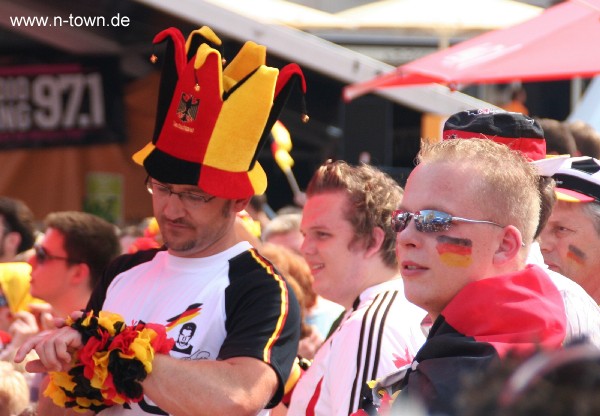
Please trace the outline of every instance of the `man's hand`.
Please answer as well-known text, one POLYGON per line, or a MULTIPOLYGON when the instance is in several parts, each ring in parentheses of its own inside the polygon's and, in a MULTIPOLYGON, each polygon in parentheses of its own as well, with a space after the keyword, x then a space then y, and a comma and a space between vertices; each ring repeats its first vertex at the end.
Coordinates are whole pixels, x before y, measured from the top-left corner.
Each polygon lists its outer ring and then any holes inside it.
MULTIPOLYGON (((56 323, 59 328, 55 330, 47 331, 42 332, 26 341, 19 349, 14 357, 14 361, 18 363, 23 362, 28 353, 34 349, 40 359, 32 360, 26 364, 26 370, 30 372, 66 371, 71 367, 72 355, 77 350, 82 347, 81 333, 67 326, 63 326, 65 321, 59 322, 57 319, 56 323)), ((71 314, 75 319, 81 315, 81 311, 71 314)))

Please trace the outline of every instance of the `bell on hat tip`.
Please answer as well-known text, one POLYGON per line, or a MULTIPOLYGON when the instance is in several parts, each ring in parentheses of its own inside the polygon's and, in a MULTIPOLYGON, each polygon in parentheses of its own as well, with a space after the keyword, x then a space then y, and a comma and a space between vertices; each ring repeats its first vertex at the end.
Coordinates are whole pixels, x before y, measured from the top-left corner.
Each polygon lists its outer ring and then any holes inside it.
POLYGON ((308 115, 306 114, 302 114, 301 119, 301 120, 303 123, 307 123, 309 120, 310 119, 308 115))
POLYGON ((150 62, 154 64, 155 63, 158 61, 158 57, 154 54, 152 54, 150 58, 150 62))

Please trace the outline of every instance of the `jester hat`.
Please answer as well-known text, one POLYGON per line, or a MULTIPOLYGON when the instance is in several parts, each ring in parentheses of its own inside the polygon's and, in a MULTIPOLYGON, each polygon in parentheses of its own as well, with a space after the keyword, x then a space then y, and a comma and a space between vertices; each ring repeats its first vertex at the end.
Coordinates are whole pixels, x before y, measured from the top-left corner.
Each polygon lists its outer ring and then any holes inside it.
POLYGON ((167 43, 161 77, 156 122, 152 142, 132 156, 135 162, 144 166, 148 174, 160 182, 195 185, 209 194, 228 199, 240 199, 264 193, 267 185, 266 175, 257 158, 292 89, 295 80, 299 80, 304 94, 306 89, 303 73, 297 64, 289 64, 280 70, 266 66, 266 48, 251 41, 246 42, 232 61, 224 67, 220 51, 221 41, 207 26, 192 32, 186 40, 178 29, 168 28, 154 37, 154 44, 167 43))

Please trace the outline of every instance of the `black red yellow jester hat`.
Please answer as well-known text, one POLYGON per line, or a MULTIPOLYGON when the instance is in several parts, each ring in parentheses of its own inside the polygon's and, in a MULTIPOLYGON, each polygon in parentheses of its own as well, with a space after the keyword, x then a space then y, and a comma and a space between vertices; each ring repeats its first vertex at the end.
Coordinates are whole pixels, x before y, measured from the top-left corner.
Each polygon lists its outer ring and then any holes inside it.
POLYGON ((266 66, 266 48, 251 41, 246 42, 232 61, 224 67, 221 51, 221 40, 206 26, 192 32, 186 40, 177 28, 169 28, 155 36, 153 44, 167 43, 162 69, 155 127, 152 141, 132 156, 133 160, 144 167, 150 176, 163 183, 196 185, 206 193, 228 199, 240 199, 264 193, 267 186, 266 175, 257 158, 292 89, 295 80, 299 80, 303 95, 306 91, 306 84, 302 71, 296 63, 289 64, 281 69, 266 66))

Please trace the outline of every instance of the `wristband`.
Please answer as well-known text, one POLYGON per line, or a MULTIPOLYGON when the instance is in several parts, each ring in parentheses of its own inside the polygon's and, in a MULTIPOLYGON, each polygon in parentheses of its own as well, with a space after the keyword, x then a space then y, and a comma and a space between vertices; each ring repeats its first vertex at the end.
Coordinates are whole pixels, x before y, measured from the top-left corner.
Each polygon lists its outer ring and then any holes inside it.
POLYGON ((120 315, 103 311, 97 316, 91 311, 76 320, 67 317, 67 324, 81 334, 83 347, 75 354, 72 368, 67 372, 50 372, 50 382, 43 395, 51 398, 56 405, 82 412, 89 410, 98 412, 110 406, 140 401, 143 397, 143 389, 141 383, 152 370, 152 363, 155 354, 168 354, 174 344, 174 339, 166 337, 166 328, 162 325, 139 322, 128 327, 120 315))

